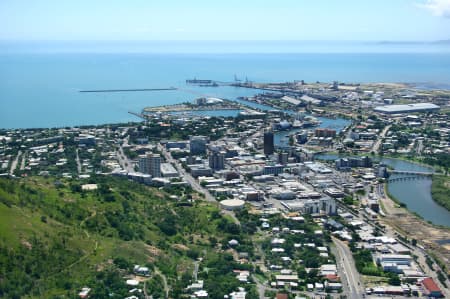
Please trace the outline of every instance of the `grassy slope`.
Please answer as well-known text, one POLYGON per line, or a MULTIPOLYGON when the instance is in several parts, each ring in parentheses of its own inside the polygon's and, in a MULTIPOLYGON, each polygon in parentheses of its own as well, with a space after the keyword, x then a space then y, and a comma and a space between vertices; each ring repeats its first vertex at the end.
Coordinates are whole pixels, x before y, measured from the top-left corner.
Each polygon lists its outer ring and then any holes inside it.
POLYGON ((74 191, 69 187, 77 182, 63 181, 57 189, 54 179, 30 178, 18 181, 0 178, 0 297, 21 298, 51 298, 55 296, 65 295, 72 298, 80 288, 86 285, 92 286, 93 280, 102 287, 98 279, 99 271, 112 268, 119 271, 112 263, 113 258, 122 257, 131 265, 137 263, 159 268, 167 277, 175 277, 183 272, 191 272, 192 260, 186 256, 186 249, 198 250, 208 248, 210 243, 205 236, 214 236, 220 241, 224 235, 218 233, 216 223, 222 219, 212 220, 212 215, 217 213, 216 208, 198 202, 192 208, 180 207, 163 192, 136 184, 111 178, 101 178, 95 182, 107 187, 102 192, 96 191, 84 193, 74 191), (173 218, 168 224, 174 228, 169 237, 161 224, 173 218), (185 245, 178 247, 174 244, 185 245))
POLYGON ((446 176, 438 175, 434 175, 433 178, 432 185, 432 189, 431 191, 433 200, 434 200, 448 210, 450 210, 450 177, 446 176))

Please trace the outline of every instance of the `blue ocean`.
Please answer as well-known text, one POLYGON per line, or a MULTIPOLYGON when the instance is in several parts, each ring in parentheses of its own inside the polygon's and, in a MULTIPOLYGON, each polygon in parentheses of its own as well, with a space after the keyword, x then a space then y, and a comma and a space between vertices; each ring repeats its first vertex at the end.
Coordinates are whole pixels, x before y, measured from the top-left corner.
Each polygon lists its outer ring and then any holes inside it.
POLYGON ((55 127, 125 122, 138 120, 127 111, 139 112, 143 107, 191 101, 200 96, 214 96, 233 99, 239 96, 249 96, 260 91, 230 87, 195 87, 186 85, 185 80, 190 78, 209 79, 230 82, 236 77, 242 80, 246 79, 257 82, 278 82, 296 80, 331 82, 335 80, 342 82, 400 82, 417 83, 425 88, 431 86, 441 88, 450 88, 450 46, 429 47, 413 45, 387 46, 362 45, 358 48, 345 46, 330 48, 325 45, 314 46, 290 45, 283 47, 279 51, 266 46, 266 51, 259 49, 257 45, 252 45, 239 51, 229 45, 216 45, 210 48, 197 46, 184 48, 177 45, 157 44, 141 46, 120 46, 110 45, 95 48, 91 44, 83 47, 66 44, 58 47, 53 44, 48 45, 0 43, 0 128, 55 127), (176 87, 181 89, 173 91, 99 93, 80 93, 79 90, 103 89, 164 88, 176 87))

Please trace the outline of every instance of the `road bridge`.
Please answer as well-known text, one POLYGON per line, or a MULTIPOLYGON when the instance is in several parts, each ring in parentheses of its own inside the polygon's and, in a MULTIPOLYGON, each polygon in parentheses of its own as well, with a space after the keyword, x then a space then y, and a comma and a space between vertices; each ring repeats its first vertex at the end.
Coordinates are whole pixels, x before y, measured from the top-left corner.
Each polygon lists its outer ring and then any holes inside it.
POLYGON ((389 171, 390 174, 398 174, 413 175, 430 176, 434 175, 433 174, 433 172, 429 172, 411 171, 393 170, 389 171))

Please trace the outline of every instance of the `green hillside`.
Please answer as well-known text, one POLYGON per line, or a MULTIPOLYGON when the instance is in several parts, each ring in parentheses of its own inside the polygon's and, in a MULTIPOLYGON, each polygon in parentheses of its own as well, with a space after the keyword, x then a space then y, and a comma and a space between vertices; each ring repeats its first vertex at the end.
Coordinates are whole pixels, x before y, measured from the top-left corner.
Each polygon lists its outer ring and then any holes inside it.
MULTIPOLYGON (((83 183, 98 183, 98 190, 82 192, 80 182, 73 180, 56 180, 52 178, 28 178, 17 180, 0 178, 0 297, 9 298, 79 298, 77 294, 85 286, 92 288, 91 298, 123 298, 130 295, 124 278, 131 273, 134 264, 147 265, 153 274, 144 286, 154 298, 163 298, 166 290, 173 299, 182 296, 182 291, 192 279, 195 259, 200 256, 216 263, 219 268, 227 263, 227 271, 218 274, 228 278, 232 277, 231 269, 238 266, 228 254, 221 254, 220 244, 232 238, 245 239, 245 235, 237 225, 221 215, 216 207, 201 201, 187 202, 193 197, 199 197, 188 187, 166 190, 151 188, 124 180, 101 176, 83 183)), ((239 285, 236 279, 223 279, 215 277, 221 283, 215 283, 211 292, 231 292, 239 285)), ((208 277, 204 283, 208 290, 208 277)))

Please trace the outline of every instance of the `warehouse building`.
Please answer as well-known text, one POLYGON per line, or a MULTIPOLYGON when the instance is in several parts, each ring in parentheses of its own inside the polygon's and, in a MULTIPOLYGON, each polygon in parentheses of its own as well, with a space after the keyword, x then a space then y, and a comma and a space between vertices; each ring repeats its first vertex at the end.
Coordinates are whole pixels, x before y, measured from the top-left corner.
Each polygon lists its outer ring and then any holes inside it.
POLYGON ((374 111, 377 112, 385 114, 401 114, 405 113, 422 112, 428 112, 437 111, 441 108, 440 107, 434 104, 430 103, 417 103, 413 104, 393 105, 379 106, 374 108, 374 111))

